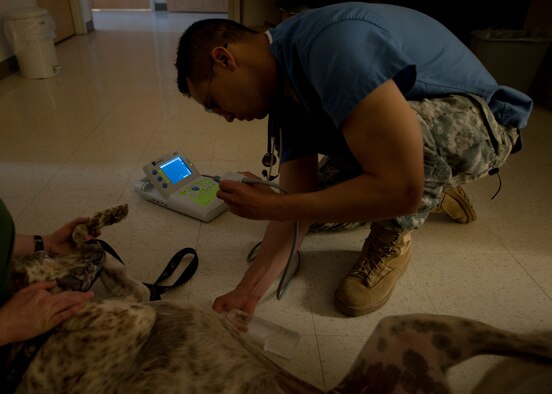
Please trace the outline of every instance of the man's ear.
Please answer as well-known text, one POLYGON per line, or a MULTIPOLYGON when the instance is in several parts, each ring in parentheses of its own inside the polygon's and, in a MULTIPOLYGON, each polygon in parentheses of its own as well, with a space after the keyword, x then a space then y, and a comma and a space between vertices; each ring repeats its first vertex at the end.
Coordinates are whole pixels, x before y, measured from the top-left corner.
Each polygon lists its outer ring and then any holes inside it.
POLYGON ((212 49, 211 54, 213 61, 224 69, 232 71, 236 68, 236 60, 232 53, 228 49, 228 48, 223 46, 219 46, 212 49))

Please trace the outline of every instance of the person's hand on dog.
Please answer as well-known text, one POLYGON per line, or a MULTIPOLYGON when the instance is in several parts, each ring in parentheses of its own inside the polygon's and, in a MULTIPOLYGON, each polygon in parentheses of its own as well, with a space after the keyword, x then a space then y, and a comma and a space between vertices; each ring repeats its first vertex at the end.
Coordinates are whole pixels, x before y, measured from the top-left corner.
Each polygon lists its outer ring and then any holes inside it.
MULTIPOLYGON (((87 224, 91 219, 87 217, 78 217, 69 222, 50 234, 44 236, 45 250, 51 254, 62 254, 71 252, 75 247, 72 237, 73 230, 80 224, 87 224)), ((102 233, 97 229, 93 234, 89 234, 88 239, 92 239, 97 237, 102 233)))
POLYGON ((0 346, 10 343, 23 341, 39 335, 52 329, 82 309, 85 301, 93 297, 93 291, 80 292, 67 291, 52 295, 48 290, 56 286, 56 281, 34 283, 16 293, 4 304, 0 308, 0 346))
MULTIPOLYGON (((52 255, 66 254, 75 250, 76 246, 73 240, 72 235, 74 230, 78 225, 87 224, 91 219, 87 217, 77 217, 51 233, 42 237, 44 244, 43 246, 46 253, 52 255)), ((16 234, 12 254, 12 258, 18 258, 32 254, 35 250, 35 244, 33 236, 34 235, 16 234)), ((101 235, 101 231, 96 230, 86 236, 86 240, 93 239, 101 235)))
POLYGON ((260 297, 249 295, 251 294, 238 290, 240 289, 235 289, 230 292, 223 295, 215 299, 213 306, 214 310, 219 313, 225 312, 229 312, 234 309, 238 309, 244 312, 250 316, 254 316, 255 309, 260 297))

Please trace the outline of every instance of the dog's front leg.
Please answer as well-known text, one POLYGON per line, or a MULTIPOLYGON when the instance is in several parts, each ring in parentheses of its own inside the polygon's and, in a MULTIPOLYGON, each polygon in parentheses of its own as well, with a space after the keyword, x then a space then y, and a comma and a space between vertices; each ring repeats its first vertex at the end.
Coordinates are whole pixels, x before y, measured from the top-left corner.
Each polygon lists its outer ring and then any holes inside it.
POLYGON ((150 292, 148 288, 141 282, 130 276, 126 267, 108 253, 104 262, 104 268, 100 276, 100 278, 109 295, 118 298, 128 301, 145 302, 149 301, 150 292))

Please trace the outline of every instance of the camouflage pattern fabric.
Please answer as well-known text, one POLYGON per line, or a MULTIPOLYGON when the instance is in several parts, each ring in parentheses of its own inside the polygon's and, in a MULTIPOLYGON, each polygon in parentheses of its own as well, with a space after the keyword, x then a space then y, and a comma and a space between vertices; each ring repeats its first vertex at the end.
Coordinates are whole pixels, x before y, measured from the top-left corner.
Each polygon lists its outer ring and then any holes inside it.
MULTIPOLYGON (((503 126, 497 123, 489 107, 480 97, 473 95, 452 95, 443 98, 427 99, 420 101, 409 101, 411 108, 415 111, 422 130, 424 141, 424 163, 425 181, 424 194, 416 213, 379 222, 388 230, 402 231, 415 229, 423 225, 432 209, 438 206, 441 200, 443 191, 467 183, 472 182, 488 174, 490 170, 502 168, 520 134, 516 128, 503 126)), ((344 181, 360 174, 361 170, 360 165, 335 158, 326 157, 321 160, 319 168, 319 183, 322 188, 344 181)))

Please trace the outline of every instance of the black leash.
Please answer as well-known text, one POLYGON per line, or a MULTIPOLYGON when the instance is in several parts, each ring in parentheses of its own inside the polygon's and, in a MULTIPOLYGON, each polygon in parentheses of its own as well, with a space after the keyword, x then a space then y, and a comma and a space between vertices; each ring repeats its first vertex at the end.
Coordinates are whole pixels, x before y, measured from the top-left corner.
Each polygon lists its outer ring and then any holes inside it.
POLYGON ((144 283, 150 290, 150 301, 161 300, 161 295, 170 289, 185 283, 194 275, 198 267, 199 259, 196 251, 192 248, 183 248, 173 256, 164 270, 156 281, 152 284, 144 283), (162 285, 158 284, 171 276, 179 265, 185 256, 190 254, 194 257, 193 258, 178 279, 172 285, 162 285))
MULTIPOLYGON (((177 252, 171 259, 164 270, 155 282, 152 284, 144 282, 143 283, 150 291, 150 301, 161 300, 161 295, 168 291, 170 289, 185 283, 194 275, 198 267, 199 259, 195 249, 187 247, 189 248, 184 248, 177 252), (178 279, 172 285, 163 285, 158 284, 171 276, 178 267, 186 255, 193 255, 192 259, 178 279)), ((97 239, 93 242, 98 242, 106 252, 110 254, 124 265, 124 263, 112 247, 107 242, 97 239)))
MULTIPOLYGON (((150 290, 150 301, 154 301, 161 300, 161 295, 170 289, 185 283, 193 276, 198 267, 199 259, 196 251, 192 248, 183 248, 173 256, 157 280, 152 284, 143 282, 146 287, 150 290), (187 254, 193 256, 191 261, 177 280, 172 285, 160 285, 159 283, 171 276, 187 254)), ((9 368, 5 368, 4 376, 0 377, 1 394, 15 393, 25 372, 35 356, 53 333, 54 329, 25 341, 15 357, 9 368)), ((98 242, 104 250, 115 258, 124 265, 123 261, 111 246, 105 241, 99 239, 95 239, 87 242, 98 242)), ((7 345, 1 348, 1 353, 7 353, 8 358, 12 345, 7 345)), ((100 269, 90 286, 95 282, 101 271, 100 269)))

